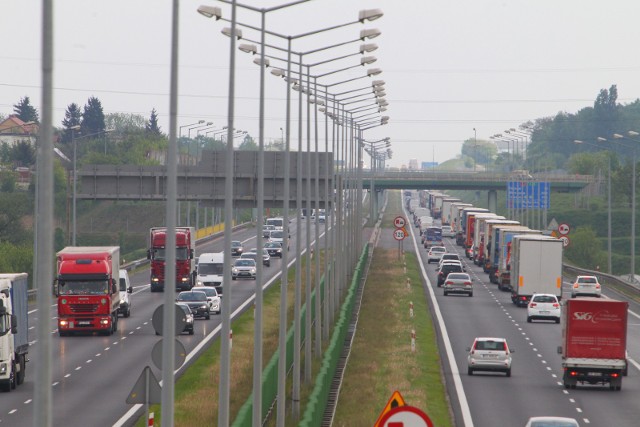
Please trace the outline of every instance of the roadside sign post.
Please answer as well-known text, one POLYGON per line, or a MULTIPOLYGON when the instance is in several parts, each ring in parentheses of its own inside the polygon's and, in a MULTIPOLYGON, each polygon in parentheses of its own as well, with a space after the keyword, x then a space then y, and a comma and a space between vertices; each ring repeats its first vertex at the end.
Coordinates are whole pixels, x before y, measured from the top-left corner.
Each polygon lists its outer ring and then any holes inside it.
POLYGON ((403 246, 403 240, 408 236, 408 232, 405 227, 407 222, 405 218, 400 215, 394 218, 394 223, 395 229, 393 233, 394 238, 398 241, 398 259, 400 259, 402 254, 403 246))

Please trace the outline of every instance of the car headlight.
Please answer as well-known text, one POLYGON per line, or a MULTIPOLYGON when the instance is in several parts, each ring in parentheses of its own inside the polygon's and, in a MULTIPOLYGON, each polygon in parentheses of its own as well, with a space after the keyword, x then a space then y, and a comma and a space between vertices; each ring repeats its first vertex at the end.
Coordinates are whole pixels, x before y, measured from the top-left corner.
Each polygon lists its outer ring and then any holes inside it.
POLYGON ((232 270, 232 273, 236 274, 238 273, 238 269, 234 267, 232 270))
POLYGON ((153 281, 151 282, 159 282, 159 279, 157 277, 153 277, 151 280, 153 281))
POLYGON ((251 268, 250 273, 252 274, 256 274, 256 270, 255 268, 251 268))
POLYGON ((208 304, 204 303, 206 304, 201 305, 200 308, 202 309, 206 309, 208 306, 208 304))
POLYGON ((203 282, 201 280, 197 280, 197 286, 203 286, 203 282))
POLYGON ((193 315, 189 316, 186 318, 186 322, 189 323, 193 323, 193 316, 191 316, 193 315))

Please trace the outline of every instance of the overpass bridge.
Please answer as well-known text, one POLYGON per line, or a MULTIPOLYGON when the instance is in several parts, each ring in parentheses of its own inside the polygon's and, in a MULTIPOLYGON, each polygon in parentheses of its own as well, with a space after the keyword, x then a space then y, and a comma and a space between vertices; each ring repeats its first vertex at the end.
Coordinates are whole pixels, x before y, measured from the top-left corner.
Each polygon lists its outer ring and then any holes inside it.
POLYGON ((528 178, 524 179, 511 173, 473 172, 423 171, 382 171, 373 173, 369 172, 363 172, 363 189, 370 189, 373 185, 373 189, 419 189, 442 190, 481 190, 488 191, 506 190, 508 182, 514 181, 537 182, 549 182, 551 191, 560 192, 577 192, 596 181, 593 175, 568 175, 546 174, 535 174, 528 178))

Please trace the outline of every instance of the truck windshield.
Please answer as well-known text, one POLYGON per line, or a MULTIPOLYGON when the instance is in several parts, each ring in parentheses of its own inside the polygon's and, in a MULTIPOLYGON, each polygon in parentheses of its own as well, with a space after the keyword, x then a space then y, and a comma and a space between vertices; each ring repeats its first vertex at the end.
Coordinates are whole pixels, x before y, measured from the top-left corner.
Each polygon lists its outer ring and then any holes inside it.
POLYGON ((203 275, 222 275, 223 273, 223 264, 221 263, 208 263, 206 264, 199 264, 198 267, 198 274, 203 275))
POLYGON ((104 295, 109 293, 108 280, 101 280, 99 281, 72 281, 60 282, 60 295, 104 295))
MULTIPOLYGON (((176 260, 180 261, 189 259, 189 249, 186 247, 177 247, 176 250, 176 260)), ((157 261, 164 261, 166 258, 166 248, 153 248, 153 259, 157 261)))
POLYGON ((266 220, 266 225, 270 225, 281 228, 283 227, 283 219, 279 219, 271 218, 266 220))
POLYGON ((5 335, 9 332, 10 328, 10 316, 7 314, 8 315, 0 316, 0 336, 4 336, 5 335))

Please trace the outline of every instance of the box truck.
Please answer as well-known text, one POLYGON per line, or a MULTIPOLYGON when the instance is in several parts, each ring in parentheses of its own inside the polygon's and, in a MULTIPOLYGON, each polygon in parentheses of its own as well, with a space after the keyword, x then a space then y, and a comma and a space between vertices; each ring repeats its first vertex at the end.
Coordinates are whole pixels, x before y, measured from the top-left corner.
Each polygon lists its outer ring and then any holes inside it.
POLYGON ((25 381, 27 357, 29 347, 28 336, 28 277, 26 273, 17 273, 13 274, 0 274, 0 385, 6 391, 10 391, 25 381))
POLYGON ((555 294, 560 301, 562 297, 562 266, 563 244, 561 240, 552 237, 537 235, 517 235, 512 238, 511 245, 511 262, 512 292, 511 296, 513 303, 519 306, 527 306, 533 293, 555 294))
POLYGON ((577 383, 585 384, 609 384, 611 390, 620 390, 622 385, 622 378, 627 368, 626 351, 628 303, 611 299, 588 297, 568 299, 563 305, 562 316, 562 344, 558 350, 562 356, 563 382, 565 388, 576 388, 577 383))

